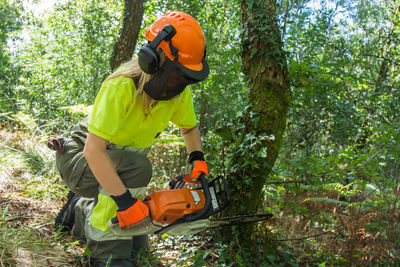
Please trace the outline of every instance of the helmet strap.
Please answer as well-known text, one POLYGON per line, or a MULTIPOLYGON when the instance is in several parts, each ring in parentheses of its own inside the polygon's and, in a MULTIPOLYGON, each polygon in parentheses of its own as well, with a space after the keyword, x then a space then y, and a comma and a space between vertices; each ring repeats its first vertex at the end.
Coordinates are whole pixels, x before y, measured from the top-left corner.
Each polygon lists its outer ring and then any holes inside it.
POLYGON ((178 61, 178 51, 179 53, 178 49, 175 48, 172 44, 171 38, 169 41, 169 46, 171 53, 174 57, 174 61, 178 61))
POLYGON ((175 29, 172 25, 166 24, 153 40, 149 44, 155 51, 159 45, 163 40, 168 41, 166 40, 170 41, 172 37, 176 34, 176 30, 175 29))

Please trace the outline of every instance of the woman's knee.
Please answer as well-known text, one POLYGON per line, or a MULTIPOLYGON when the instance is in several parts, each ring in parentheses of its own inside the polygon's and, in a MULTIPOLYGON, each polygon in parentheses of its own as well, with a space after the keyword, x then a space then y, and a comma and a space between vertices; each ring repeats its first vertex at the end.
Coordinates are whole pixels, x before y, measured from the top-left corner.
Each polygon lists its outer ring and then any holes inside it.
POLYGON ((149 159, 144 155, 140 153, 124 150, 113 150, 109 151, 109 155, 116 164, 116 169, 118 174, 126 187, 130 188, 145 187, 149 182, 151 178, 152 174, 152 165, 149 159))

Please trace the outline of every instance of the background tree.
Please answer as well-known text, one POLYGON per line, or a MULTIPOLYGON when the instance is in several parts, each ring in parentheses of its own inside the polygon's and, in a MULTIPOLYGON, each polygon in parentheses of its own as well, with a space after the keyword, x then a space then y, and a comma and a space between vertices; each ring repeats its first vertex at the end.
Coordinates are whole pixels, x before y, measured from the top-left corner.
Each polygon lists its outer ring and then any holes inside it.
POLYGON ((41 125, 52 125, 47 130, 58 131, 64 131, 77 120, 69 111, 69 107, 80 104, 87 106, 92 104, 105 75, 110 72, 109 62, 117 34, 120 28, 119 23, 122 18, 122 7, 117 0, 105 2, 98 0, 83 1, 79 0, 73 0, 63 3, 55 3, 54 11, 38 16, 33 13, 28 13, 25 24, 24 29, 31 34, 22 36, 21 40, 14 44, 15 54, 12 59, 21 66, 22 73, 18 79, 19 84, 15 91, 18 111, 30 114, 41 125))
POLYGON ((7 42, 16 38, 15 33, 19 30, 22 25, 22 9, 20 1, 15 1, 1 0, 0 3, 0 108, 2 116, 6 116, 10 113, 17 112, 17 105, 15 89, 16 79, 17 81, 20 74, 18 65, 13 63, 7 42))
MULTIPOLYGON (((248 105, 236 125, 237 136, 233 136, 235 143, 230 152, 229 171, 228 175, 229 179, 228 183, 232 193, 233 202, 229 213, 238 214, 256 213, 261 202, 264 185, 278 156, 286 123, 286 115, 289 104, 289 86, 287 78, 286 60, 282 48, 281 36, 277 22, 276 1, 240 1, 240 6, 242 14, 242 59, 244 71, 248 85, 247 100, 248 105)), ((242 238, 248 240, 248 231, 242 238)))
POLYGON ((133 55, 141 26, 144 11, 143 0, 124 0, 124 16, 122 25, 118 39, 115 43, 113 52, 112 56, 110 60, 110 66, 113 71, 122 63, 131 59, 133 55))

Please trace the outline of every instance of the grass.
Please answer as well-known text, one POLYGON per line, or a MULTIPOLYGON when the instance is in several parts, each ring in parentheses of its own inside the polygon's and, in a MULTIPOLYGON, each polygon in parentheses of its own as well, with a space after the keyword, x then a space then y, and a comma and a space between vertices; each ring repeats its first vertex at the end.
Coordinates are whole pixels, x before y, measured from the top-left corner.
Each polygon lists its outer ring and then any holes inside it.
POLYGON ((56 240, 56 235, 50 232, 46 224, 33 224, 29 223, 28 225, 20 224, 21 222, 17 220, 12 220, 16 217, 6 216, 12 214, 8 212, 8 206, 3 210, 2 223, 0 230, 1 239, 0 244, 1 253, 0 262, 1 266, 64 266, 68 263, 71 263, 71 258, 65 250, 64 248, 68 246, 68 241, 58 242, 56 240))
POLYGON ((0 164, 1 168, 0 181, 0 209, 2 217, 0 229, 0 266, 63 266, 68 265, 80 259, 80 251, 84 249, 73 245, 75 240, 68 238, 62 238, 54 231, 53 221, 65 198, 66 189, 60 182, 54 168, 54 155, 46 148, 45 143, 36 137, 32 137, 29 133, 25 134, 5 131, 0 131, 0 164))

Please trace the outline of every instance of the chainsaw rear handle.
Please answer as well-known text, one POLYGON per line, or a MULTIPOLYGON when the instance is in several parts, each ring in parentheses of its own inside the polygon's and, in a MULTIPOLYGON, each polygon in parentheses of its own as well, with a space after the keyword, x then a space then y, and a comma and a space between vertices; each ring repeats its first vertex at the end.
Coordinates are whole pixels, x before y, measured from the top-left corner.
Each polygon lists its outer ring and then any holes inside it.
POLYGON ((201 218, 208 212, 210 207, 211 207, 211 195, 208 184, 206 176, 204 173, 201 173, 201 174, 198 179, 200 181, 205 197, 205 203, 204 207, 200 212, 193 214, 189 214, 185 216, 186 221, 194 221, 201 218))

